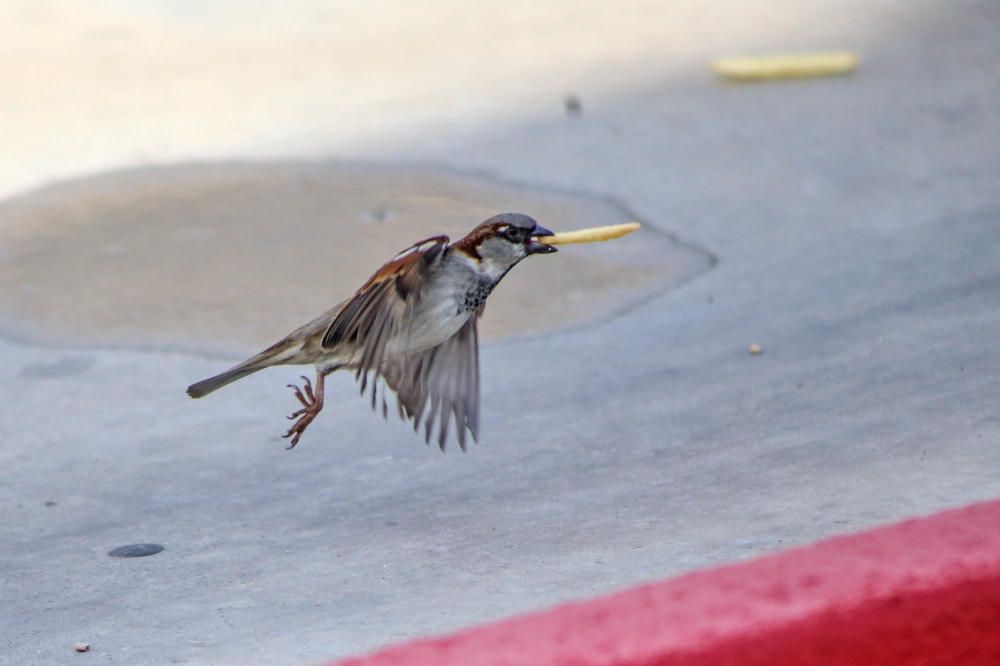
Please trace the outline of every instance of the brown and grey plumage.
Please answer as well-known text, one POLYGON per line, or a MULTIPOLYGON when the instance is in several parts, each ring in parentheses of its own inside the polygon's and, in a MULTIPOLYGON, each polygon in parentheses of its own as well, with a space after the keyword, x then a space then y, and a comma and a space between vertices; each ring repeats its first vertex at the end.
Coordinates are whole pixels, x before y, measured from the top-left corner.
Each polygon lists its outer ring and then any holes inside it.
POLYGON ((491 217, 454 244, 445 236, 435 236, 411 246, 386 263, 352 296, 246 361, 220 374, 190 386, 187 394, 196 399, 257 371, 275 365, 313 364, 316 368, 315 386, 305 376, 302 388, 290 385, 302 406, 288 418, 297 420, 285 435, 292 449, 323 407, 325 376, 341 368, 353 371, 363 394, 368 394, 373 408, 388 414, 385 389, 395 392, 400 418, 412 421, 415 430, 423 425, 425 440, 429 442, 436 429, 439 446, 444 449, 452 419, 455 423, 457 440, 464 451, 467 431, 476 440, 479 430, 479 369, 477 321, 492 290, 513 266, 530 254, 555 252, 555 248, 535 240, 552 233, 526 215, 507 213, 491 217))

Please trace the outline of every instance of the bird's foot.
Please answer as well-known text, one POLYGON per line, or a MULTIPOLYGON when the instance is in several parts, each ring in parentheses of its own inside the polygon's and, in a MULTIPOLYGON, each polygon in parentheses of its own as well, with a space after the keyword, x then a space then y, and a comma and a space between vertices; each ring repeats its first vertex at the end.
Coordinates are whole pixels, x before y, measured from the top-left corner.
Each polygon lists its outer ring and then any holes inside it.
POLYGON ((286 449, 290 450, 296 446, 303 433, 321 411, 323 406, 323 375, 318 373, 317 384, 315 391, 309 379, 303 375, 304 385, 300 388, 292 383, 287 386, 294 391, 295 398, 301 403, 302 407, 287 417, 290 420, 297 420, 282 438, 292 438, 286 449))

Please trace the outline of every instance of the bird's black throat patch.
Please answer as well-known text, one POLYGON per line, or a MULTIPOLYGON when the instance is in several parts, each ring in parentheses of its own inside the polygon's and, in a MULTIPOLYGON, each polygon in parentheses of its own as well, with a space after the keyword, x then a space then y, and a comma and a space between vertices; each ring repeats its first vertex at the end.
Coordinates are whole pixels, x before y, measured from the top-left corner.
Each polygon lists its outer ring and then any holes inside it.
POLYGON ((460 311, 461 312, 467 312, 477 310, 486 300, 495 286, 496 282, 480 279, 473 288, 466 292, 460 311))

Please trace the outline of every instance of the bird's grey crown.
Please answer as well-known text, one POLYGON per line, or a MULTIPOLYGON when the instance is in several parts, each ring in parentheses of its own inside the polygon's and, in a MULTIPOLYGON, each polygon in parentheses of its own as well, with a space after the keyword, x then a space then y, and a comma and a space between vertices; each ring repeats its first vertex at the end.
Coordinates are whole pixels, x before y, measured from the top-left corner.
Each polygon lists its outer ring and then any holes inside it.
POLYGON ((500 224, 505 224, 531 230, 537 226, 537 222, 530 216, 518 213, 502 213, 489 218, 482 223, 481 226, 500 224))

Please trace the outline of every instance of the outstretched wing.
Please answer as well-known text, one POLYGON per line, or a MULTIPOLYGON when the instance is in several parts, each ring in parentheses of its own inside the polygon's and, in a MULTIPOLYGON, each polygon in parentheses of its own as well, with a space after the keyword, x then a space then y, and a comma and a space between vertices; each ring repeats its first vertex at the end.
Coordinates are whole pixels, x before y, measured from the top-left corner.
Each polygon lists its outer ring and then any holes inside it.
POLYGON ((466 445, 466 430, 477 440, 479 428, 479 364, 477 322, 478 316, 472 316, 455 335, 436 347, 385 364, 381 373, 387 385, 396 392, 401 419, 413 421, 415 431, 423 424, 425 431, 425 441, 429 442, 436 426, 438 445, 444 450, 452 417, 456 423, 458 442, 464 452, 466 445))
MULTIPOLYGON (((441 257, 450 242, 448 236, 436 236, 420 242, 401 252, 377 271, 344 305, 322 337, 322 348, 337 351, 339 357, 356 359, 356 378, 361 381, 361 393, 365 393, 370 373, 375 372, 383 365, 386 347, 389 341, 407 330, 428 269, 441 257)), ((372 404, 374 408, 376 398, 376 382, 372 381, 372 404)))

